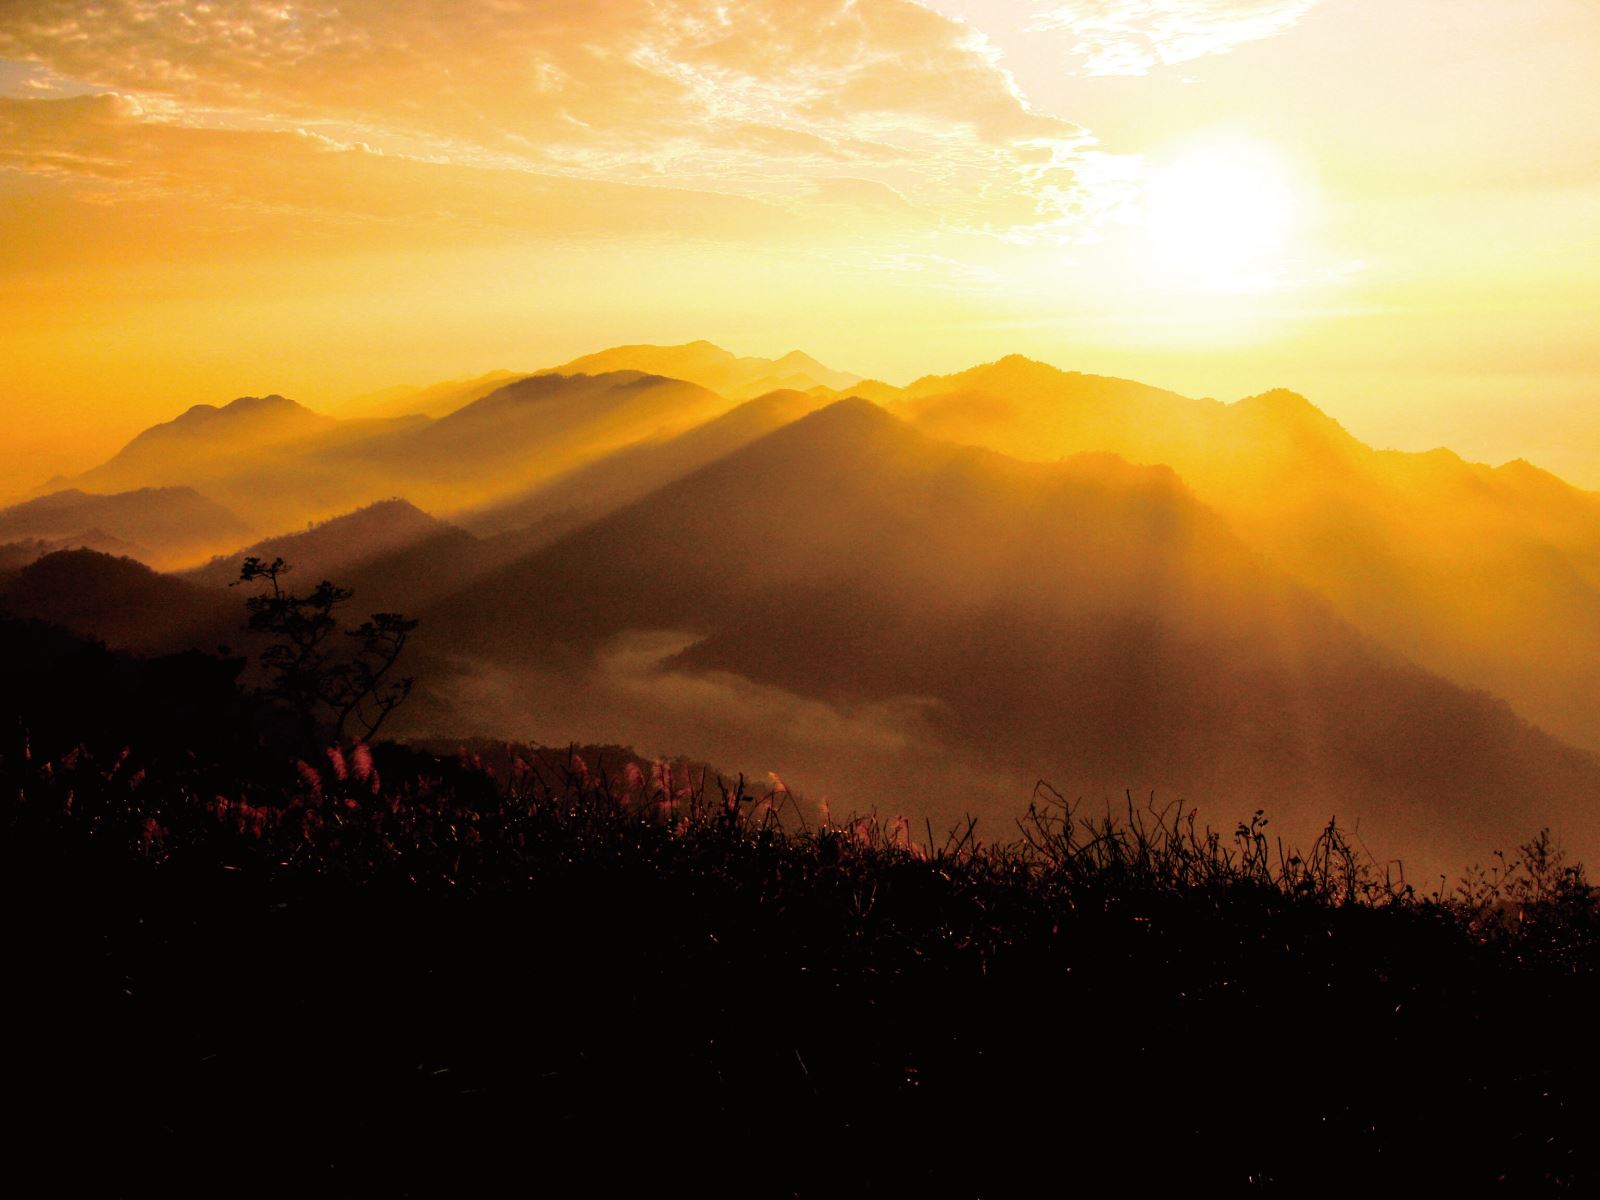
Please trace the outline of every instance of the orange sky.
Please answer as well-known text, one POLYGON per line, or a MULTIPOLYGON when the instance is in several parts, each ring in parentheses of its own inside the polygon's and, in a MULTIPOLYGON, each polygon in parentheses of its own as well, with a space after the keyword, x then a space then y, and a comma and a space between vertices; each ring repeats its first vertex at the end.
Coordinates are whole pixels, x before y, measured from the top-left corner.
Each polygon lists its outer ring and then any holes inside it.
POLYGON ((712 340, 744 354, 803 348, 838 367, 895 381, 1017 353, 1227 399, 1283 384, 1305 393, 1368 441, 1411 449, 1443 444, 1492 463, 1522 455, 1600 489, 1600 122, 1600 9, 1588 0, 748 0, 579 0, 471 5, 425 0, 348 0, 344 3, 16 0, 0 9, 0 472, 19 489, 102 458, 138 429, 192 404, 275 390, 325 408, 371 388, 549 365, 614 342, 712 340))

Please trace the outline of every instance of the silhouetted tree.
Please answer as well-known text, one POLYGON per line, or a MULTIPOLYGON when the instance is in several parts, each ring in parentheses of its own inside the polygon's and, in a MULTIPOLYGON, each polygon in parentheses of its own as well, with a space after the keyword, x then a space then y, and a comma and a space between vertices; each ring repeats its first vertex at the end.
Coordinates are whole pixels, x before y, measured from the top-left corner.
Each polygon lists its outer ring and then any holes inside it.
POLYGON ((291 569, 281 556, 268 563, 253 555, 244 561, 237 584, 265 583, 267 588, 246 600, 249 628, 272 639, 259 658, 272 678, 268 693, 297 713, 308 746, 328 734, 337 743, 351 736, 363 741, 373 739, 393 711, 408 698, 415 681, 410 677, 391 678, 392 671, 418 622, 397 613, 377 612, 354 630, 343 630, 336 610, 353 599, 353 591, 324 580, 304 596, 286 590, 281 580, 291 569))

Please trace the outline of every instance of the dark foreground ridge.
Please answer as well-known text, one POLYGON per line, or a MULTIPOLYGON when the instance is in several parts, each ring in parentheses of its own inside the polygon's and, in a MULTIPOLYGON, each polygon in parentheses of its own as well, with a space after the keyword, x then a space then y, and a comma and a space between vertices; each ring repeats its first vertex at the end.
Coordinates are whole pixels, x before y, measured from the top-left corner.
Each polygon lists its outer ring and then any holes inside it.
POLYGON ((197 656, 141 664, 68 642, 52 648, 31 631, 60 678, 66 654, 111 706, 119 689, 143 699, 129 742, 85 699, 78 742, 50 726, 64 712, 41 679, 6 718, 0 772, 12 1030, 7 1078, 14 1148, 64 1189, 89 1182, 119 1193, 455 1194, 499 1190, 607 1195, 624 1186, 687 1187, 697 1194, 1007 1196, 1098 1187, 1429 1184, 1593 1185, 1599 1173, 1593 1089, 1600 1057, 1587 1034, 1600 992, 1595 893, 1542 842, 1451 894, 1422 895, 1378 881, 1333 829, 1302 858, 1282 852, 1259 824, 1216 837, 1175 809, 1090 818, 1045 792, 1021 830, 936 833, 874 818, 820 822, 777 784, 754 792, 684 764, 646 764, 619 750, 347 748, 294 763, 223 733, 246 728, 227 665, 197 656))

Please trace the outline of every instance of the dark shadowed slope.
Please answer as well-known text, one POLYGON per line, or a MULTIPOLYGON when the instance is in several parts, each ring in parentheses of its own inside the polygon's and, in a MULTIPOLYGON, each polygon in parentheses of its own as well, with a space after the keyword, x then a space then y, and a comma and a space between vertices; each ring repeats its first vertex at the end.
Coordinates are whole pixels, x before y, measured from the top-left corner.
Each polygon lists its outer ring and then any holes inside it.
POLYGON ((217 558, 185 574, 191 582, 223 587, 237 580, 244 557, 255 556, 267 561, 282 556, 300 577, 339 579, 357 566, 448 532, 453 528, 402 499, 389 499, 327 521, 305 531, 268 539, 217 558))
POLYGON ((72 540, 79 544, 126 543, 140 559, 158 567, 185 566, 225 545, 236 544, 252 535, 252 529, 229 510, 187 487, 161 487, 104 495, 69 489, 33 499, 0 511, 0 543, 27 539, 72 540))
POLYGON ((47 555, 63 550, 88 549, 116 557, 134 558, 142 562, 152 556, 150 552, 127 542, 112 537, 99 530, 89 530, 81 535, 57 539, 28 538, 18 541, 0 543, 0 588, 4 587, 10 576, 47 555))
POLYGON ((807 390, 819 386, 845 389, 860 377, 833 369, 797 350, 776 359, 737 356, 704 340, 677 346, 633 345, 616 347, 583 357, 544 373, 589 374, 628 370, 639 371, 690 381, 734 399, 752 398, 776 390, 807 390))
MULTIPOLYGON (((1596 763, 1523 724, 1499 701, 1460 690, 1372 644, 1248 549, 1165 468, 1139 468, 1107 455, 1036 465, 926 438, 865 401, 840 401, 487 578, 426 614, 434 650, 535 668, 558 661, 575 673, 631 630, 682 630, 692 642, 668 665, 677 681, 745 679, 813 706, 916 705, 927 757, 993 764, 1094 795, 1153 788, 1201 801, 1215 818, 1266 805, 1300 835, 1334 811, 1361 824, 1375 849, 1454 864, 1552 821, 1574 843, 1587 843, 1600 776, 1596 763)), ((947 817, 976 799, 949 793, 921 806, 947 817)), ((695 746, 693 724, 661 734, 695 746)))
POLYGON ((206 588, 155 572, 141 563, 84 549, 52 553, 31 564, 0 587, 0 609, 17 617, 41 619, 102 641, 113 648, 160 653, 193 647, 214 650, 219 643, 235 643, 243 620, 242 598, 238 593, 206 588))
POLYGON ((530 549, 589 523, 760 438, 824 405, 825 401, 794 391, 777 391, 746 402, 728 412, 675 437, 650 439, 624 448, 593 463, 558 476, 498 504, 456 515, 460 522, 481 535, 519 533, 530 549))
POLYGON ((1520 461, 1496 469, 1466 462, 1445 450, 1416 454, 1373 450, 1297 394, 1279 389, 1232 404, 1190 399, 1127 381, 1072 374, 1014 356, 955 376, 917 380, 894 408, 928 432, 1040 461, 1089 450, 1111 450, 1133 461, 1170 464, 1241 536, 1330 600, 1347 619, 1393 648, 1448 677, 1504 695, 1527 717, 1588 748, 1600 750, 1600 709, 1586 700, 1600 671, 1600 500, 1520 461))
POLYGON ((217 559, 185 576, 188 580, 215 588, 237 581, 244 558, 250 554, 268 561, 281 556, 289 565, 288 587, 302 593, 324 578, 355 591, 348 612, 362 616, 375 611, 413 612, 442 595, 466 585, 509 557, 509 548, 481 541, 454 525, 438 520, 402 499, 390 499, 329 520, 303 532, 271 539, 217 559))

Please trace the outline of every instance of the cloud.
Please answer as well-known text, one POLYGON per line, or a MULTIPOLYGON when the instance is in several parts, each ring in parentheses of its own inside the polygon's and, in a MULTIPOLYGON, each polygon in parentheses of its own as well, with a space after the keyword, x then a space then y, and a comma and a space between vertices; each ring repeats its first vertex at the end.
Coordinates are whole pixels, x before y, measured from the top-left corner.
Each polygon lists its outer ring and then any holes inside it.
POLYGON ((1068 165, 1087 140, 1078 126, 1031 109, 980 34, 909 0, 749 0, 736 6, 702 0, 515 0, 463 6, 432 0, 351 0, 336 7, 281 0, 212 0, 198 5, 161 0, 40 0, 10 14, 0 30, 0 55, 164 107, 163 119, 180 123, 296 125, 391 150, 615 182, 665 180, 705 190, 768 194, 790 182, 838 174, 839 163, 965 225, 1038 224, 1067 216, 1055 193, 1033 191, 1029 174, 1039 156, 1068 165))
POLYGON ((773 204, 733 195, 421 161, 310 132, 187 127, 153 119, 133 97, 104 94, 60 99, 0 99, 0 172, 0 178, 1 265, 118 262, 144 257, 171 260, 328 251, 344 253, 388 246, 454 246, 618 236, 767 240, 794 230, 794 214, 773 204))
POLYGON ((1092 75, 1144 75, 1151 69, 1230 51, 1235 45, 1279 34, 1297 24, 1319 0, 1075 0, 1040 12, 1033 20, 1032 29, 1062 31, 1077 39, 1071 52, 1085 59, 1085 70, 1092 75))
POLYGON ((723 671, 693 672, 673 668, 671 657, 695 640, 693 635, 638 629, 618 636, 587 662, 543 670, 458 660, 452 677, 434 676, 436 710, 422 718, 418 731, 447 737, 488 735, 561 745, 570 740, 625 744, 644 754, 668 756, 691 751, 721 769, 763 779, 773 770, 811 804, 829 796, 835 817, 876 810, 887 820, 900 813, 929 818, 940 835, 967 813, 987 813, 996 829, 1006 829, 1034 780, 1011 764, 972 761, 950 750, 939 730, 937 701, 908 695, 850 705, 830 703, 723 671))

